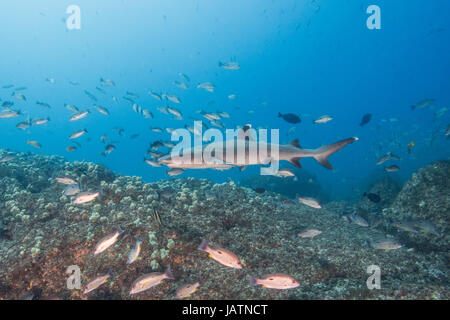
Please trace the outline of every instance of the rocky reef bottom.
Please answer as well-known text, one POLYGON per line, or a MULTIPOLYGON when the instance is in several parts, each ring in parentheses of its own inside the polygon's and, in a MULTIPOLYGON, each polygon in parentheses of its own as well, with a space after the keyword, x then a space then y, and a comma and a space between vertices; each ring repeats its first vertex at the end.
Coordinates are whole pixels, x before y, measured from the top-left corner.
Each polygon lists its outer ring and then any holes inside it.
POLYGON ((449 299, 448 211, 450 207, 447 187, 434 185, 429 177, 448 174, 448 161, 430 167, 432 171, 441 168, 440 174, 421 174, 426 178, 427 188, 440 197, 440 203, 432 206, 438 210, 445 210, 434 223, 434 232, 412 232, 393 228, 396 213, 433 219, 429 202, 424 194, 425 205, 420 200, 418 175, 400 193, 401 198, 386 208, 365 209, 366 219, 379 218, 382 222, 366 224, 342 218, 362 211, 360 203, 329 202, 316 209, 271 192, 257 193, 249 188, 238 187, 232 183, 216 184, 209 181, 189 178, 164 180, 154 183, 144 183, 137 177, 118 176, 99 165, 81 162, 69 163, 62 158, 0 151, 0 299, 176 299, 176 291, 185 284, 202 280, 198 290, 186 299, 449 299), (288 274, 301 284, 295 289, 279 290, 250 285, 249 276, 261 278, 264 274, 288 274), (243 269, 228 268, 197 249, 204 238, 209 244, 229 250, 239 257, 243 269), (133 295, 129 294, 133 282, 142 275, 154 272, 163 272, 169 265, 175 280, 166 280, 146 291, 133 295), (83 191, 102 192, 95 200, 84 204, 73 204, 74 196, 64 195, 67 186, 56 181, 55 177, 68 177, 78 182, 83 191), (116 243, 100 254, 93 254, 98 241, 119 228, 124 231, 116 243), (408 239, 400 249, 378 250, 369 244, 380 238, 408 239), (68 266, 76 266, 80 269, 81 289, 68 289, 68 266), (86 294, 84 289, 90 280, 109 271, 113 276, 95 290, 86 294), (379 266, 381 289, 368 289, 367 282, 373 271, 367 273, 370 265, 379 266), (126 263, 138 235, 142 240, 139 258, 131 264, 126 263), (320 234, 306 239, 297 235, 308 229, 318 229, 320 234), (418 213, 402 211, 403 202, 417 205, 418 213), (409 201, 406 191, 414 188, 414 201, 409 201), (421 247, 423 243, 432 243, 425 250, 421 247))

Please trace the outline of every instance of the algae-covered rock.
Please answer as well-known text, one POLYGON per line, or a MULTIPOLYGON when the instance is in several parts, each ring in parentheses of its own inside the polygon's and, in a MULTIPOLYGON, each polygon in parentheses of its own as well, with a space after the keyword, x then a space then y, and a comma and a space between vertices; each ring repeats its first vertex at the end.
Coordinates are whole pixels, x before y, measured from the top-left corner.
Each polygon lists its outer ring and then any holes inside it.
POLYGON ((428 251, 436 251, 449 252, 450 246, 449 226, 450 222, 450 161, 438 161, 418 170, 405 184, 393 203, 388 209, 383 210, 383 215, 386 219, 386 228, 389 230, 397 229, 400 234, 401 238, 407 246, 413 246, 419 250, 428 251), (401 228, 396 228, 394 224, 401 224, 413 227, 413 230, 407 231, 401 228))
POLYGON ((383 208, 387 207, 395 200, 397 195, 401 189, 401 185, 395 180, 388 176, 386 176, 372 184, 368 189, 367 194, 374 194, 380 197, 380 202, 375 202, 370 200, 367 196, 362 198, 360 205, 361 208, 368 211, 379 211, 383 208))

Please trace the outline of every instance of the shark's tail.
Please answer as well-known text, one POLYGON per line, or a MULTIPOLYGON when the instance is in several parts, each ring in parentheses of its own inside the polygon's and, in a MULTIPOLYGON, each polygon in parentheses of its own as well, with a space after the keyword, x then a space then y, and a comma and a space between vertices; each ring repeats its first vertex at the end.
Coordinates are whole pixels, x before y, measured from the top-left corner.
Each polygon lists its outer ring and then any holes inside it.
POLYGON ((328 157, 345 147, 347 145, 354 142, 355 141, 359 139, 355 137, 352 138, 350 138, 325 146, 321 147, 313 151, 313 153, 312 157, 323 166, 331 170, 333 170, 333 168, 329 161, 328 162, 328 157))

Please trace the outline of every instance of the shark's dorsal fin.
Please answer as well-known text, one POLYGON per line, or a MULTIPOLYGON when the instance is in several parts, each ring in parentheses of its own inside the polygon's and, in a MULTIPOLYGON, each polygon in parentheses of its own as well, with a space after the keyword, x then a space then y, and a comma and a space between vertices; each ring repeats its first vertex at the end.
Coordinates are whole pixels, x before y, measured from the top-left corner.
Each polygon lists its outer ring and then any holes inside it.
POLYGON ((247 124, 242 128, 241 128, 237 137, 238 141, 240 139, 246 139, 250 141, 254 140, 253 139, 250 135, 250 132, 247 131, 252 128, 251 124, 247 124))
POLYGON ((290 144, 291 145, 297 148, 301 149, 301 147, 299 143, 299 139, 294 139, 296 140, 291 141, 290 144))
POLYGON ((301 168, 302 168, 302 167, 299 161, 302 158, 291 158, 289 161, 290 163, 296 167, 301 168))

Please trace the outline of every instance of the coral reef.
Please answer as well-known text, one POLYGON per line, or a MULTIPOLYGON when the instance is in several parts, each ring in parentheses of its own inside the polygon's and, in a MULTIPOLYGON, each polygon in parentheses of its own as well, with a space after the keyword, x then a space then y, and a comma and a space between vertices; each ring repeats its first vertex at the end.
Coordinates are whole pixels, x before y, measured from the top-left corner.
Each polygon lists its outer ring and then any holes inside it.
MULTIPOLYGON (((216 184, 209 181, 190 178, 165 180, 153 183, 143 183, 139 177, 116 176, 104 167, 89 163, 67 163, 61 158, 16 153, 16 159, 0 164, 0 171, 6 173, 0 179, 0 209, 3 225, 10 237, 0 237, 0 299, 32 298, 37 299, 175 299, 175 292, 181 286, 201 276, 203 283, 191 299, 450 299, 448 281, 448 257, 437 252, 425 253, 411 246, 389 251, 376 250, 367 246, 366 241, 387 235, 382 228, 364 228, 346 221, 340 216, 355 209, 356 204, 341 202, 327 203, 319 210, 305 206, 273 192, 257 193, 253 190, 230 183, 216 184), (89 203, 78 205, 72 203, 72 198, 62 195, 65 186, 54 181, 53 174, 69 177, 81 182, 84 190, 91 191, 102 190, 102 196, 89 203), (286 273, 301 283, 297 289, 279 291, 250 286, 248 276, 263 276, 270 273, 286 273), (230 250, 240 258, 243 269, 233 269, 222 266, 197 249, 203 237, 210 243, 230 250), (105 274, 110 268, 114 275, 109 281, 87 295, 82 290, 68 289, 66 268, 76 264, 81 270, 82 287, 99 274, 105 274), (156 271, 163 271, 170 265, 176 280, 168 281, 139 294, 129 296, 130 285, 141 275, 156 271), (125 232, 114 245, 101 254, 93 255, 95 243, 120 226, 125 232), (366 288, 367 268, 371 265, 381 266, 381 290, 370 290, 366 288), (126 265, 129 252, 134 247, 136 234, 143 239, 141 255, 133 264, 126 265), (302 238, 294 236, 307 228, 314 228, 323 232, 314 238, 302 238), (29 172, 25 181, 22 174, 23 169, 29 172)), ((448 170, 448 163, 439 163, 419 171, 403 189, 389 210, 397 209, 405 214, 425 200, 427 210, 435 210, 437 216, 433 217, 419 210, 416 214, 434 221, 441 234, 448 234, 440 219, 448 219, 440 209, 448 209, 448 177, 435 180, 444 170, 448 170), (413 195, 407 190, 418 190, 413 195), (421 189, 427 185, 427 193, 421 189), (441 182, 443 187, 433 185, 441 182), (447 199, 442 198, 447 191, 447 199)))

